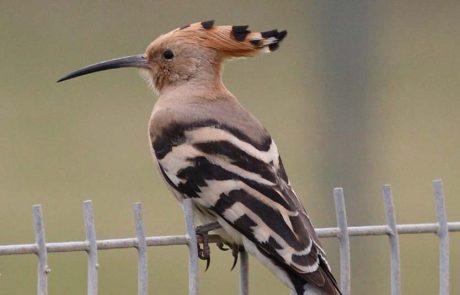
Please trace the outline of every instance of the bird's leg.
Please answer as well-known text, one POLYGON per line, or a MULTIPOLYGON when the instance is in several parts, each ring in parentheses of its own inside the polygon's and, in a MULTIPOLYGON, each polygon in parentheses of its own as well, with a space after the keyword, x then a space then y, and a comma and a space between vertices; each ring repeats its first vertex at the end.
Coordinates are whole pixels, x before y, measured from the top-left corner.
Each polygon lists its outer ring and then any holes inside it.
POLYGON ((206 233, 207 233, 210 231, 221 228, 221 225, 216 221, 217 222, 213 222, 206 224, 198 226, 197 226, 195 230, 197 234, 206 233))
POLYGON ((196 243, 198 244, 198 257, 202 260, 206 260, 206 266, 205 270, 206 272, 209 267, 210 263, 210 250, 208 240, 208 234, 197 233, 198 236, 199 234, 202 238, 202 241, 203 247, 200 247, 200 243, 196 243))
POLYGON ((221 228, 220 224, 218 222, 214 222, 208 224, 197 226, 195 230, 196 234, 202 238, 202 243, 203 247, 200 247, 200 243, 198 243, 198 257, 203 260, 206 260, 206 267, 205 271, 209 268, 210 262, 210 258, 209 235, 209 231, 210 231, 221 228))

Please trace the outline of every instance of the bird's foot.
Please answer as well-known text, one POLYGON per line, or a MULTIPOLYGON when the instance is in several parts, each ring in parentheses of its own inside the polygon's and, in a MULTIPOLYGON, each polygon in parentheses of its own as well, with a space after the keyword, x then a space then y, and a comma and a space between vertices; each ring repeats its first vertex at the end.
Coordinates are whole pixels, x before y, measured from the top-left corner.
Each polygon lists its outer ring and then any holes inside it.
POLYGON ((223 242, 218 242, 216 245, 220 250, 225 251, 231 250, 232 251, 232 255, 234 259, 231 269, 232 270, 234 269, 236 265, 238 260, 239 252, 244 251, 244 247, 240 245, 223 242))
POLYGON ((223 251, 228 251, 230 248, 227 246, 229 245, 223 242, 217 242, 216 244, 219 249, 223 251))
MULTIPOLYGON (((205 272, 209 268, 211 259, 210 253, 209 240, 209 232, 213 230, 221 228, 220 224, 218 222, 214 222, 208 224, 197 226, 195 230, 196 234, 201 237, 201 242, 202 246, 198 242, 198 257, 202 260, 206 260, 206 265, 205 272)), ((244 251, 244 247, 240 245, 223 242, 215 243, 219 249, 223 251, 231 250, 233 258, 234 258, 233 263, 231 269, 232 270, 234 269, 238 261, 239 252, 244 251)))
POLYGON ((244 247, 240 245, 233 244, 231 245, 230 246, 232 251, 232 255, 234 259, 233 264, 231 268, 231 272, 234 269, 238 261, 238 257, 240 252, 244 251, 244 247))
POLYGON ((213 230, 221 228, 220 224, 217 222, 207 224, 198 226, 195 230, 196 234, 201 237, 202 241, 202 248, 198 242, 198 256, 201 260, 205 260, 206 262, 206 266, 205 271, 209 268, 210 264, 211 256, 210 257, 209 236, 209 232, 213 230))

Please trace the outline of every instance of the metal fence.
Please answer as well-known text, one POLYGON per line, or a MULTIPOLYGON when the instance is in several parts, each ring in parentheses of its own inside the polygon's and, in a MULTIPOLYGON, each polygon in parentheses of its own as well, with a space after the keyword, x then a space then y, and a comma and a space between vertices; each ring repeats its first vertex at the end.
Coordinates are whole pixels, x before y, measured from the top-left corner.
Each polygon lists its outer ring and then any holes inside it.
MULTIPOLYGON (((98 251, 107 249, 136 248, 138 253, 138 295, 148 295, 148 267, 147 246, 188 245, 188 255, 189 295, 198 295, 198 268, 197 241, 202 241, 195 233, 191 200, 184 200, 183 207, 186 229, 186 235, 164 236, 145 236, 141 203, 133 203, 134 216, 136 231, 136 237, 119 239, 97 240, 94 221, 93 207, 91 201, 85 201, 83 205, 86 240, 82 241, 56 242, 46 242, 42 209, 40 205, 33 205, 33 222, 35 233, 35 244, 0 245, 0 256, 7 255, 36 254, 38 258, 37 281, 37 295, 46 295, 48 291, 48 275, 50 271, 46 254, 54 252, 64 252, 85 251, 87 255, 87 295, 96 295, 98 291, 98 251)), ((399 235, 404 234, 412 234, 435 233, 439 239, 439 295, 449 295, 449 232, 460 232, 460 222, 448 222, 446 214, 442 180, 434 180, 433 186, 437 217, 437 223, 407 224, 396 224, 391 186, 385 185, 383 189, 384 206, 387 224, 383 225, 361 226, 348 226, 347 221, 343 189, 335 188, 333 192, 336 211, 337 227, 316 229, 319 238, 338 238, 340 246, 340 287, 344 295, 351 295, 350 242, 350 236, 364 236, 385 235, 389 237, 391 260, 391 295, 400 294, 400 258, 399 235)), ((248 295, 248 257, 245 251, 240 254, 240 295, 248 295)), ((220 241, 218 236, 211 235, 208 242, 214 243, 220 241)))

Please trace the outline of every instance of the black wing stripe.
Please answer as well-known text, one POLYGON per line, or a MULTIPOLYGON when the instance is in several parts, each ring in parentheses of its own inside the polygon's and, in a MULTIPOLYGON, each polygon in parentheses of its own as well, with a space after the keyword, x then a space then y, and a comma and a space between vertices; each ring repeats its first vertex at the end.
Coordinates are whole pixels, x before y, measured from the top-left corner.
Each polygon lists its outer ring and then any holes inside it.
MULTIPOLYGON (((291 228, 285 223, 283 217, 279 211, 255 198, 242 189, 234 190, 226 194, 221 194, 213 209, 220 215, 225 215, 225 211, 229 209, 234 204, 238 202, 242 204, 260 218, 266 226, 280 237, 291 247, 297 251, 303 251, 307 245, 299 241, 293 233, 291 228)), ((246 226, 243 228, 245 232, 251 232, 253 231, 250 227, 246 226)), ((256 239, 257 243, 262 242, 256 239)))
POLYGON ((198 197, 197 192, 200 192, 199 187, 207 186, 205 180, 239 180, 268 198, 269 199, 287 209, 291 209, 292 207, 274 188, 243 177, 227 170, 221 166, 210 162, 206 157, 197 157, 189 159, 189 161, 194 164, 185 168, 179 170, 177 176, 186 181, 177 186, 179 191, 192 197, 198 197))
POLYGON ((212 155, 221 155, 225 156, 230 159, 231 163, 247 171, 255 173, 261 175, 265 179, 273 183, 276 181, 276 176, 270 168, 266 163, 248 154, 233 144, 227 141, 222 140, 220 141, 214 141, 199 143, 194 144, 194 147, 203 152, 212 155))
MULTIPOLYGON (((252 227, 257 226, 257 222, 256 224, 250 217, 245 214, 244 214, 236 220, 234 222, 235 227, 240 228, 248 228, 252 227)), ((255 240, 256 240, 254 236, 252 234, 252 238, 255 240)))
POLYGON ((171 145, 177 145, 184 142, 185 136, 185 132, 195 130, 200 128, 209 127, 224 130, 237 138, 242 141, 246 142, 250 144, 259 150, 265 152, 270 149, 272 140, 270 136, 266 136, 260 143, 242 132, 238 129, 229 126, 215 120, 209 119, 211 120, 205 120, 192 123, 176 123, 169 126, 162 131, 162 137, 169 138, 171 145))
POLYGON ((274 188, 274 187, 264 185, 252 180, 244 178, 240 178, 240 180, 253 189, 257 191, 271 200, 276 203, 288 210, 292 210, 292 206, 288 203, 286 201, 274 188))
POLYGON ((165 137, 161 136, 158 136, 152 144, 153 149, 155 153, 157 160, 159 160, 163 159, 166 155, 172 151, 172 147, 173 147, 172 143, 165 137))
POLYGON ((180 191, 178 187, 178 186, 175 185, 167 175, 164 169, 161 165, 160 163, 159 165, 158 164, 159 168, 159 169, 163 177, 168 184, 172 187, 178 191, 180 191))

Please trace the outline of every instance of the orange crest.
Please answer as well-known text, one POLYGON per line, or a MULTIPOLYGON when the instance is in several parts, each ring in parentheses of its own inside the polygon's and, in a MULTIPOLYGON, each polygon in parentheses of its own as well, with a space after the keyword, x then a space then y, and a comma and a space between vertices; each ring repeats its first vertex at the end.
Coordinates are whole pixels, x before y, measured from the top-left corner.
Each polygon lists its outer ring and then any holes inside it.
POLYGON ((253 56, 259 53, 270 52, 275 50, 279 47, 279 43, 286 37, 287 31, 272 30, 263 32, 251 32, 246 25, 242 26, 214 26, 214 20, 195 23, 174 30, 164 36, 165 38, 169 37, 181 39, 184 42, 189 42, 199 44, 217 51, 227 58, 253 56))

